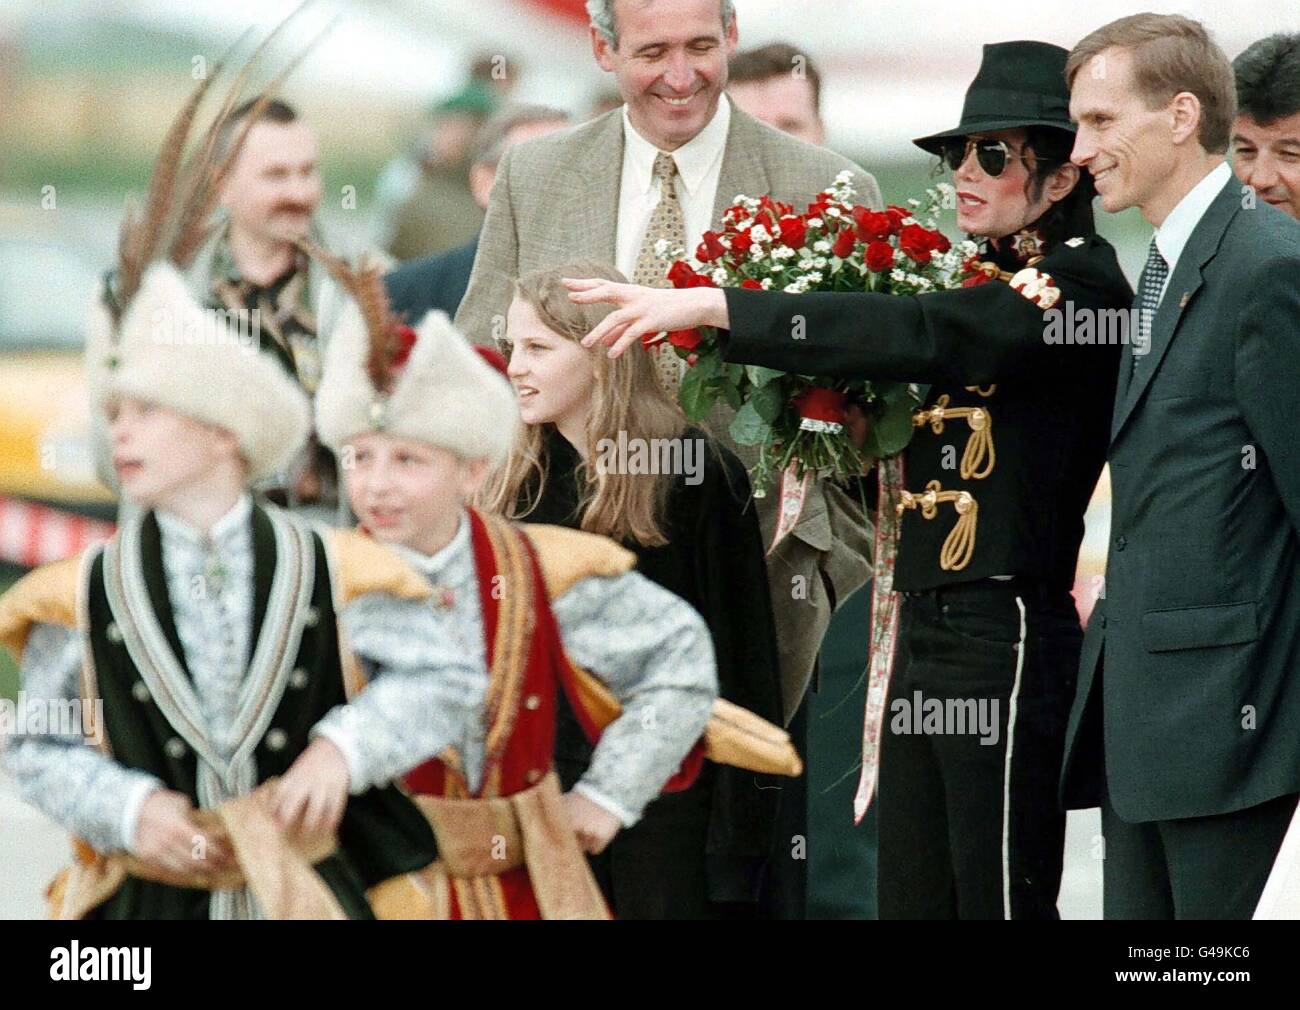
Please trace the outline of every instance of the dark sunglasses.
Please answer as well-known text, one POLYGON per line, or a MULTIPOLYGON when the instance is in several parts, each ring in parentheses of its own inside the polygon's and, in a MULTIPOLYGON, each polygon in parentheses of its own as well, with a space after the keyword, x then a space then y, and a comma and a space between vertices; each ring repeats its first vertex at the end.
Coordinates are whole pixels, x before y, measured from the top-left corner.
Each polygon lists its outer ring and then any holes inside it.
POLYGON ((952 171, 957 171, 967 158, 972 147, 975 151, 977 162, 982 170, 991 178, 998 178, 1005 169, 1009 159, 1016 158, 1023 161, 1024 156, 1023 152, 1013 152, 1005 141, 969 138, 951 138, 942 143, 940 170, 944 164, 952 171))

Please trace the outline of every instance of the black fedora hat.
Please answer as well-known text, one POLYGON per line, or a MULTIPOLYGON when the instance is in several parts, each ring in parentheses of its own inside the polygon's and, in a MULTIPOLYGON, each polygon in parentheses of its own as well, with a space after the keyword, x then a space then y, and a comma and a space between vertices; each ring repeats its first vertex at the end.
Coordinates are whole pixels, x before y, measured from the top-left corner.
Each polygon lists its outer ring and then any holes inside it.
POLYGON ((1068 115, 1069 91, 1064 77, 1068 50, 1045 42, 1024 40, 984 45, 981 66, 966 94, 960 123, 954 128, 914 140, 915 144, 932 154, 942 154, 944 140, 971 134, 1034 126, 1053 127, 1073 133, 1076 129, 1068 115))

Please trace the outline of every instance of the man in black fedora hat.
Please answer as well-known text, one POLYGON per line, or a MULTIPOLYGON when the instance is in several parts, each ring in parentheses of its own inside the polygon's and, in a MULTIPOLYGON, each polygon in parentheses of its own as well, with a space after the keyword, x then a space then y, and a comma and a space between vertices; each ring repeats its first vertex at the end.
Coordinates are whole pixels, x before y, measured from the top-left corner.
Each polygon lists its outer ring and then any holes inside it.
POLYGON ((1120 347, 1062 332, 1070 324, 1125 310, 1133 297, 1110 245, 1094 233, 1091 181, 1068 162, 1074 135, 1064 77, 1066 50, 1042 42, 1019 41, 987 46, 957 127, 916 141, 952 168, 959 228, 975 239, 979 270, 964 288, 909 297, 860 292, 799 294, 731 289, 663 291, 591 281, 572 281, 573 298, 621 305, 586 339, 624 349, 648 332, 712 325, 721 329, 728 360, 801 373, 931 383, 904 457, 881 464, 871 659, 858 813, 864 813, 880 774, 879 912, 882 918, 1054 918, 1062 867, 1065 817, 1057 799, 1057 782, 1082 633, 1071 593, 1086 507, 1103 465, 1120 347), (802 317, 804 339, 790 340, 794 318, 802 317))

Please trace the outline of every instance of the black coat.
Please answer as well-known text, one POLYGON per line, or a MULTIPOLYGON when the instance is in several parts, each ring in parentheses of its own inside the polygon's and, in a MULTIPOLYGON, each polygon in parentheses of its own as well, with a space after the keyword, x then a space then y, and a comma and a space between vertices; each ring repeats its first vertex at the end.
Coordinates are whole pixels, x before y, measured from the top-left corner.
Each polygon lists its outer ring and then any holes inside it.
MULTIPOLYGON (((940 568, 941 547, 958 519, 953 504, 940 504, 934 518, 926 519, 920 509, 904 511, 894 581, 896 590, 917 590, 1000 575, 1032 577, 1062 594, 1072 586, 1087 504, 1102 469, 1120 346, 1047 343, 1045 311, 1002 281, 908 298, 872 293, 816 293, 801 295, 734 289, 725 291, 732 329, 722 333, 727 360, 822 376, 930 383, 927 407, 947 396, 947 408, 978 407, 986 412, 996 456, 988 476, 963 479, 959 465, 973 430, 967 418, 948 418, 939 434, 929 424, 919 428, 904 455, 907 490, 920 494, 934 480, 945 490, 967 491, 978 504, 975 545, 971 562, 958 571, 940 568), (802 337, 793 338, 795 317, 803 318, 802 337)), ((1128 309, 1132 294, 1110 244, 1097 236, 1051 247, 1035 268, 1051 277, 1062 292, 1057 310, 1128 309)), ((1013 272, 1023 266, 1009 249, 997 253, 999 265, 1013 272)))
MULTIPOLYGON (((668 544, 654 549, 626 544, 638 556, 637 571, 687 601, 701 614, 710 630, 716 656, 721 696, 780 725, 781 703, 775 632, 760 533, 746 472, 734 454, 719 446, 705 450, 702 482, 693 485, 680 478, 668 501, 668 544)), ((718 902, 754 901, 760 873, 771 849, 779 789, 753 773, 706 763, 706 773, 692 790, 712 790, 705 848, 708 900, 718 902)), ((526 520, 578 528, 579 521, 577 470, 580 460, 572 445, 552 429, 547 440, 548 475, 542 500, 526 520)), ((571 712, 562 712, 557 741, 557 757, 562 777, 574 778, 586 767, 592 751, 571 712)), ((661 864, 638 866, 635 871, 652 890, 663 874, 674 874, 675 847, 666 839, 661 864)), ((649 805, 645 820, 614 840, 640 830, 654 830, 657 819, 671 825, 676 818, 656 818, 654 807, 680 805, 680 794, 666 794, 649 805)), ((695 428, 683 437, 708 438, 695 428)))
POLYGON ((384 279, 393 311, 403 314, 410 325, 417 326, 430 310, 441 310, 453 319, 468 287, 479 240, 477 234, 470 242, 447 251, 407 262, 391 270, 384 279))
POLYGON ((1134 822, 1209 816, 1238 810, 1300 791, 1300 455, 1295 444, 1300 398, 1300 224, 1268 206, 1242 209, 1240 183, 1231 178, 1194 230, 1176 264, 1152 327, 1151 348, 1132 376, 1122 367, 1109 447, 1113 502, 1105 597, 1087 628, 1063 774, 1064 797, 1070 806, 1095 805, 1103 772, 1111 803, 1121 818, 1134 822))

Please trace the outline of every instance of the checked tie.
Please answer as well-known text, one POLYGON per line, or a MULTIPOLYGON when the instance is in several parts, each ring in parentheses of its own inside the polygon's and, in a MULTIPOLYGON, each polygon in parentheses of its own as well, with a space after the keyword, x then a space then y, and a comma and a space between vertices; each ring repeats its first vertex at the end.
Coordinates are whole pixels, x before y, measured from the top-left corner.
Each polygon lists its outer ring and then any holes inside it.
POLYGON ((1168 265, 1159 250, 1154 237, 1150 245, 1148 257, 1140 278, 1138 299, 1138 337, 1132 343, 1132 368, 1135 373, 1139 358, 1148 353, 1150 349, 1152 323, 1160 303, 1162 290, 1169 273, 1168 265))
MULTIPOLYGON (((686 238, 683 212, 674 185, 677 167, 671 154, 658 152, 653 167, 653 176, 660 183, 660 199, 651 216, 638 255, 632 279, 633 283, 653 287, 671 287, 666 275, 674 254, 685 247, 686 238), (666 254, 657 255, 656 247, 662 241, 666 242, 666 254)), ((665 341, 651 349, 660 383, 669 394, 675 397, 680 386, 685 364, 677 355, 675 349, 665 341)))

